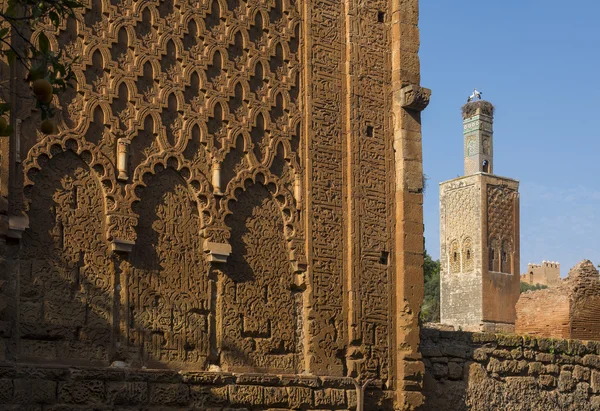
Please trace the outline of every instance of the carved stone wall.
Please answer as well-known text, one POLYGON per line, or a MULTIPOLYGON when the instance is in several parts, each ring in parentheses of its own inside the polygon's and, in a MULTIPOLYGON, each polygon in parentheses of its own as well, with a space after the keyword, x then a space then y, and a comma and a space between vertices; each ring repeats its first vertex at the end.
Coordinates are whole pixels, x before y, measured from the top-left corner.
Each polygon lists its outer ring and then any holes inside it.
MULTIPOLYGON (((322 400, 310 391, 310 408, 351 408, 344 386, 349 376, 361 383, 371 378, 377 410, 418 407, 423 365, 418 354, 418 313, 422 292, 422 174, 420 116, 432 92, 419 86, 418 41, 418 1, 203 0, 199 1, 88 0, 75 18, 64 21, 58 30, 42 25, 30 33, 33 42, 42 31, 49 37, 52 48, 80 58, 74 65, 76 86, 54 97, 58 133, 44 136, 39 130, 40 116, 33 99, 14 99, 10 120, 17 131, 9 138, 0 138, 0 293, 7 303, 0 307, 0 360, 95 366, 125 363, 127 367, 178 370, 314 375, 333 382, 335 400, 322 400)), ((14 68, 10 88, 21 94, 31 93, 22 69, 14 68)), ((256 401, 253 406, 285 406, 289 401, 256 401)), ((263 379, 254 385, 269 386, 263 379)))

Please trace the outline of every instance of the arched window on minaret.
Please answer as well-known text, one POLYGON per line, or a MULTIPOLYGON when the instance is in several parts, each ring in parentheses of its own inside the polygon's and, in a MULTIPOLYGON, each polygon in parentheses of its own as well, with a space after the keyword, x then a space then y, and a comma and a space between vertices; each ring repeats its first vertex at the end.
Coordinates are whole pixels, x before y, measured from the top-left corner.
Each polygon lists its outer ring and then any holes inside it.
POLYGON ((467 238, 463 240, 462 249, 462 272, 471 272, 474 268, 474 258, 472 248, 472 242, 471 238, 467 238))
POLYGON ((450 273, 458 273, 461 271, 460 264, 460 250, 458 241, 455 240, 451 243, 450 248, 450 273))
POLYGON ((503 239, 502 243, 501 254, 500 256, 501 260, 501 269, 500 271, 504 273, 511 273, 510 265, 511 253, 510 245, 508 241, 503 239))
POLYGON ((482 171, 485 173, 489 173, 489 164, 488 160, 483 160, 482 167, 482 171))

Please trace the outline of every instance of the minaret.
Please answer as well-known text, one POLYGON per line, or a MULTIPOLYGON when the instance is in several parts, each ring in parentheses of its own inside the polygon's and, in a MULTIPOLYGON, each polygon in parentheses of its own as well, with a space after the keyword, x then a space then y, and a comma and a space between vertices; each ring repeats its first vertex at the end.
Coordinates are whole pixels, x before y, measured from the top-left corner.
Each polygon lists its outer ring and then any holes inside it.
POLYGON ((519 205, 518 180, 493 175, 493 120, 494 108, 492 104, 484 100, 470 101, 481 96, 476 91, 463 108, 464 162, 465 175, 440 184, 440 202, 441 322, 468 330, 513 331, 516 317, 515 306, 519 296, 519 205))

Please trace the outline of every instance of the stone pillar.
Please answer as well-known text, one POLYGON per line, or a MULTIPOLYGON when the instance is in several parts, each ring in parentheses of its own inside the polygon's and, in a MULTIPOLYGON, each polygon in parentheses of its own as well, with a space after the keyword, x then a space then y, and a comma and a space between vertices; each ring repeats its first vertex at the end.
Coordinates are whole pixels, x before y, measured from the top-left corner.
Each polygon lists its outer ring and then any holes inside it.
POLYGON ((418 348, 419 344, 419 314, 423 296, 423 258, 424 250, 423 227, 423 181, 421 127, 420 113, 428 104, 431 91, 420 87, 420 68, 418 54, 419 45, 418 14, 418 0, 405 1, 395 0, 392 5, 392 91, 393 133, 395 156, 395 254, 393 262, 395 270, 395 334, 396 340, 395 345, 396 409, 414 409, 422 404, 423 398, 421 392, 424 367, 418 348))

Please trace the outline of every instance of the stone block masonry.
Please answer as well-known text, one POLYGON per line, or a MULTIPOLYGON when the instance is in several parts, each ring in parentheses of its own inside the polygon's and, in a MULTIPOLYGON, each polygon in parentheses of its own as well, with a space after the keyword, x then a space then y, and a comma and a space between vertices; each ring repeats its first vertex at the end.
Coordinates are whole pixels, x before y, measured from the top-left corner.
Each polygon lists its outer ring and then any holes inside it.
POLYGON ((495 334, 443 331, 431 328, 423 328, 421 334, 421 350, 425 365, 424 388, 425 402, 421 410, 512 410, 574 410, 583 411, 600 409, 600 343, 503 334, 495 334))
MULTIPOLYGON (((219 411, 224 410, 356 410, 356 390, 350 378, 333 378, 290 375, 256 374, 240 374, 209 372, 180 372, 161 370, 140 370, 105 368, 95 368, 41 367, 37 365, 18 365, 0 364, 0 410, 56 411, 123 410, 187 410, 219 411)), ((390 405, 394 394, 389 391, 367 390, 365 397, 365 410, 379 410, 390 405)))

